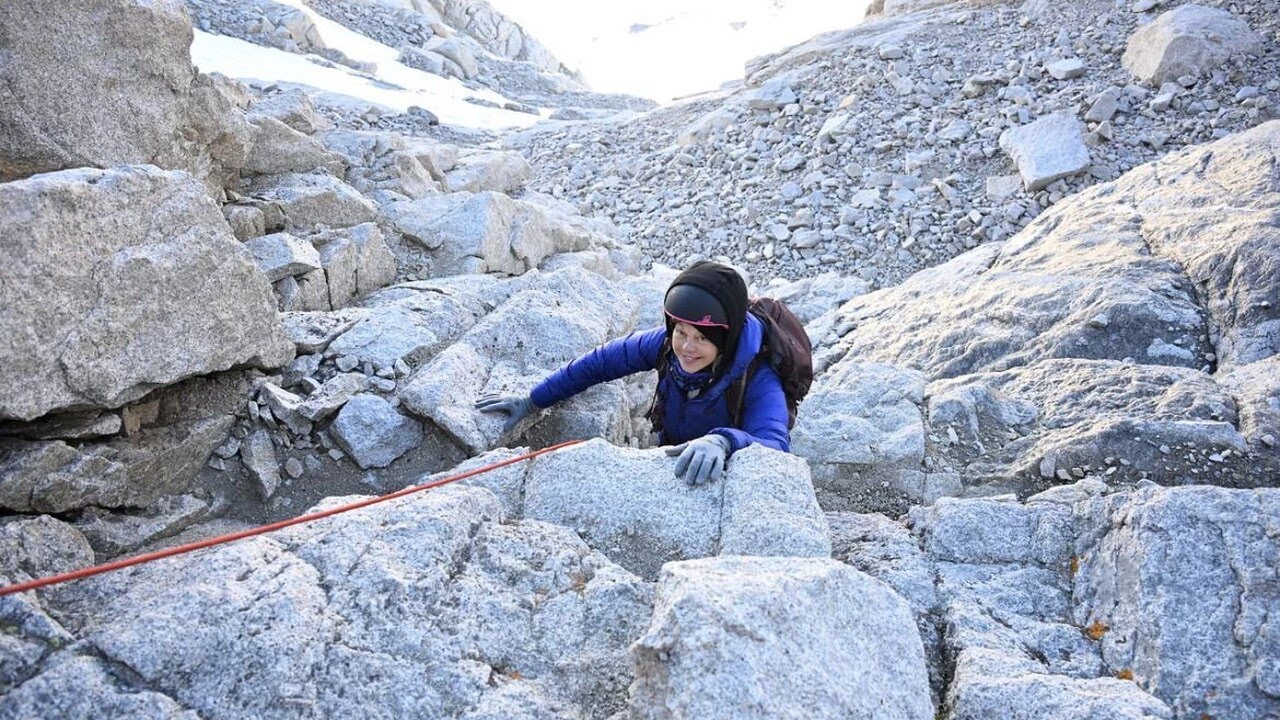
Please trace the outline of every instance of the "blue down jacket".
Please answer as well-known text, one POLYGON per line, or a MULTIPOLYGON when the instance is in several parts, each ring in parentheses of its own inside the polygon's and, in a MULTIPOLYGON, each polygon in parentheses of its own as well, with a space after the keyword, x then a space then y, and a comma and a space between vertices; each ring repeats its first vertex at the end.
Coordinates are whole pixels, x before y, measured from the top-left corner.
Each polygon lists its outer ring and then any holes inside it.
MULTIPOLYGON (((730 369, 697 398, 687 399, 676 386, 669 374, 660 381, 658 392, 662 394, 664 407, 664 444, 679 444, 713 432, 729 437, 733 453, 754 442, 789 453, 788 409, 780 379, 767 362, 759 363, 745 390, 741 428, 732 427, 726 392, 731 383, 743 375, 761 347, 765 332, 763 322, 749 313, 730 369)), ((634 333, 612 341, 581 356, 547 377, 531 391, 531 398, 537 406, 545 408, 598 384, 634 373, 656 369, 666 329, 660 328, 634 333)))

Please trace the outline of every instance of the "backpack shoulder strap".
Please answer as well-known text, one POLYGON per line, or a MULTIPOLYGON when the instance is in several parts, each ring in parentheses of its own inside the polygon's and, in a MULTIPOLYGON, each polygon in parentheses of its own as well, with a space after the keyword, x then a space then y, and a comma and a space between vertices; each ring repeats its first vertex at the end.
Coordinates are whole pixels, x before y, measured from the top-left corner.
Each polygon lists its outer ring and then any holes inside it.
POLYGON ((753 375, 759 362, 758 356, 750 362, 745 372, 726 389, 726 397, 732 426, 741 429, 746 387, 750 379, 753 375))
POLYGON ((662 436, 664 431, 663 424, 664 407, 663 409, 661 385, 668 371, 668 357, 671 349, 669 337, 663 340, 655 369, 658 375, 658 379, 655 385, 654 396, 649 410, 646 416, 655 432, 662 436))

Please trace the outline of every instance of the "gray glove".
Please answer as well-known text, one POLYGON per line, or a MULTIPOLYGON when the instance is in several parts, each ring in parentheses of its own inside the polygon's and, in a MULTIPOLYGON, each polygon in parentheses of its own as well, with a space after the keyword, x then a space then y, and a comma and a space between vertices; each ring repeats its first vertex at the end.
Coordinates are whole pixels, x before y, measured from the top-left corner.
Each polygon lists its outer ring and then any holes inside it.
POLYGON ((487 394, 480 397, 475 404, 475 409, 488 413, 504 412, 509 416, 503 427, 504 433, 510 430, 523 419, 538 408, 529 396, 487 394))
POLYGON ((688 484, 696 486, 711 480, 721 479, 731 446, 728 437, 715 433, 711 433, 695 440, 667 448, 665 451, 668 456, 680 455, 675 467, 675 477, 682 477, 688 484))

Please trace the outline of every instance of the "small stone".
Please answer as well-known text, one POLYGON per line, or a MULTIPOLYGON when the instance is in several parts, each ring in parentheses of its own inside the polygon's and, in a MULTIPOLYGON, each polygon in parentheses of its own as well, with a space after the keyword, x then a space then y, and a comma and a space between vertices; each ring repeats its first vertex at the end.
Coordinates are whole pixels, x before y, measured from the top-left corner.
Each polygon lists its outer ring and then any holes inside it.
POLYGON ((356 368, 360 363, 359 359, 354 356, 346 355, 342 355, 336 361, 336 365, 341 372, 349 372, 356 368))
POLYGON ((232 437, 212 452, 219 458, 228 459, 235 456, 239 451, 242 444, 240 439, 232 437))
POLYGON ((296 458, 291 457, 286 460, 284 467, 286 474, 293 479, 297 479, 301 477, 304 471, 304 467, 302 462, 296 458))
POLYGON ((1083 61, 1078 58, 1069 58, 1050 63, 1046 65, 1046 69, 1053 78, 1057 80, 1064 80, 1077 78, 1083 76, 1085 72, 1085 66, 1083 61))
POLYGON ((903 58, 905 54, 901 47, 891 44, 881 45, 877 52, 880 59, 885 60, 893 60, 903 58))
POLYGON ((1239 89, 1234 96, 1234 100, 1238 103, 1258 97, 1260 93, 1259 88, 1252 86, 1244 86, 1239 89))
POLYGON ((1022 188, 1022 181, 1019 175, 989 176, 985 182, 986 194, 990 199, 997 200, 1004 200, 1018 193, 1022 188))
POLYGON ((1086 121, 1093 122, 1104 122, 1110 120, 1115 114, 1119 106, 1119 102, 1122 92, 1119 88, 1109 87, 1095 97, 1085 116, 1086 121))
POLYGON ((805 158, 799 153, 792 153, 779 161, 777 165, 778 170, 784 172, 790 172, 799 168, 805 164, 805 158))
POLYGON ((1083 141, 1083 125, 1075 116, 1065 113, 1056 113, 1038 119, 1031 123, 1006 130, 1000 135, 999 144, 1015 163, 1026 189, 1032 191, 1043 189, 1057 180, 1083 172, 1091 163, 1089 152, 1083 141))

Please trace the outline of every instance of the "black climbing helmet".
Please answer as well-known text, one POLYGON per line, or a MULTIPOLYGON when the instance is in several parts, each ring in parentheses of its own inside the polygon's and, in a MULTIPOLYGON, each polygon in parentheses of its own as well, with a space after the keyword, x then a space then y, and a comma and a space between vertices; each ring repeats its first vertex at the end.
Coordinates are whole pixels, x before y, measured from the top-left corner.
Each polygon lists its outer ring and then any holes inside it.
POLYGON ((721 302, 708 291, 693 285, 674 285, 668 290, 664 303, 664 310, 669 319, 702 328, 711 327, 719 327, 727 331, 730 327, 729 318, 721 302))

